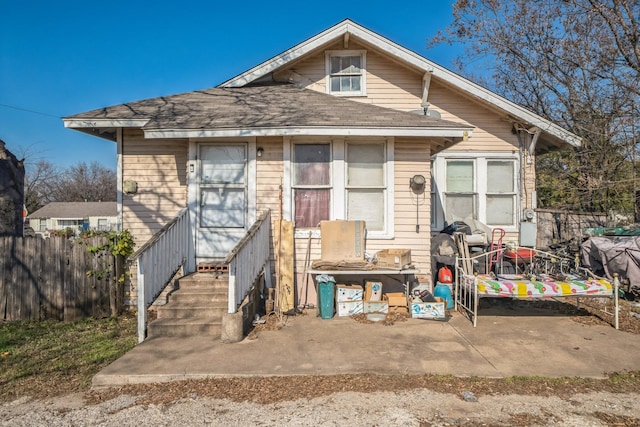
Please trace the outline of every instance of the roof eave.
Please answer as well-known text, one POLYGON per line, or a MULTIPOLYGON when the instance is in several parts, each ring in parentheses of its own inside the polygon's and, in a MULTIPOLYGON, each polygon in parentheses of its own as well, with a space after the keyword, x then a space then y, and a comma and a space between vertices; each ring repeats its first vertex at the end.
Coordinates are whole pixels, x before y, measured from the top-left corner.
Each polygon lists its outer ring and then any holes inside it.
POLYGON ((107 119, 99 118, 63 118, 64 127, 78 130, 80 129, 93 128, 98 129, 128 127, 143 127, 149 122, 149 118, 139 119, 125 119, 111 118, 107 119))
POLYGON ((148 123, 149 119, 107 119, 85 118, 63 118, 64 127, 94 136, 109 140, 109 141, 116 142, 116 129, 128 127, 141 128, 148 123))
POLYGON ((317 127, 279 127, 245 128, 197 129, 144 129, 145 137, 150 139, 161 138, 195 138, 228 137, 280 136, 349 136, 406 137, 433 137, 457 139, 468 139, 472 134, 474 128, 448 128, 382 127, 378 128, 370 127, 317 127))

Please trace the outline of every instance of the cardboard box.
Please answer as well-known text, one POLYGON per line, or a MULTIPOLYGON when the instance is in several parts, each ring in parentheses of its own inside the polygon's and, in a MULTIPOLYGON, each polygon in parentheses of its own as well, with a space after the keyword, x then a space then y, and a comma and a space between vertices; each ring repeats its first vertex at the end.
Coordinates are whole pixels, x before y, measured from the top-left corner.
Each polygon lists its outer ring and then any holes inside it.
POLYGON ((407 314, 409 313, 408 308, 407 306, 393 306, 395 307, 389 306, 389 313, 398 313, 407 314))
POLYGON ((377 268, 385 268, 401 270, 405 265, 411 265, 411 251, 408 249, 388 249, 377 252, 377 268))
POLYGON ((362 313, 364 308, 363 301, 352 301, 348 302, 337 302, 336 307, 337 311, 337 315, 340 317, 349 316, 362 313))
POLYGON ((336 287, 336 302, 362 301, 364 296, 363 290, 362 286, 358 285, 353 285, 338 284, 336 287))
POLYGON ((364 301, 382 301, 382 282, 370 281, 365 281, 365 294, 364 301))
POLYGON ((379 301, 375 302, 371 301, 364 301, 364 307, 363 312, 366 313, 385 313, 385 314, 389 312, 389 307, 388 302, 384 301, 379 301))
POLYGON ((388 293, 383 296, 384 301, 388 301, 389 307, 407 307, 407 299, 405 294, 401 292, 396 293, 388 293))
POLYGON ((321 259, 324 261, 330 260, 341 261, 359 261, 364 260, 365 246, 365 221, 354 221, 337 220, 333 221, 320 221, 321 237, 321 259))
POLYGON ((446 302, 442 298, 436 297, 437 302, 411 302, 411 317, 414 318, 437 319, 446 319, 446 313, 445 308, 446 302))

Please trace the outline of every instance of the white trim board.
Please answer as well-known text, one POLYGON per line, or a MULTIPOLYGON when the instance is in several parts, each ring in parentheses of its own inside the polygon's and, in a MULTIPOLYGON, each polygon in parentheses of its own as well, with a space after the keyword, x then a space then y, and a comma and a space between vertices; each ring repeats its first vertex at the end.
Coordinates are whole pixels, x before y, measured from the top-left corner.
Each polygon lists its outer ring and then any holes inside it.
POLYGON ((466 138, 470 137, 473 131, 471 127, 467 128, 365 128, 352 127, 344 128, 326 126, 328 127, 299 127, 267 128, 236 128, 214 129, 152 129, 144 130, 145 138, 153 139, 158 138, 197 138, 222 137, 281 136, 374 136, 385 137, 390 136, 423 137, 466 138))

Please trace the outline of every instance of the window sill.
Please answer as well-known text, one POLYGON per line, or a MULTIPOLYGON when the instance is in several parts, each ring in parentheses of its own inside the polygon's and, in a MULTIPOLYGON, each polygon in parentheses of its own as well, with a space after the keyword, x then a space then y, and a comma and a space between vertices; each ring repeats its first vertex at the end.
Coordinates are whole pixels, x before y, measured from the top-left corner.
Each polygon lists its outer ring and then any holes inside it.
MULTIPOLYGON (((321 238, 321 232, 319 228, 306 228, 302 229, 294 229, 294 239, 302 239, 311 237, 317 239, 321 238)), ((367 240, 371 239, 376 240, 390 240, 394 238, 394 236, 385 233, 375 232, 367 232, 366 235, 367 240)))
POLYGON ((361 97, 366 98, 368 94, 364 93, 355 93, 335 92, 328 92, 328 94, 333 96, 340 97, 361 97))

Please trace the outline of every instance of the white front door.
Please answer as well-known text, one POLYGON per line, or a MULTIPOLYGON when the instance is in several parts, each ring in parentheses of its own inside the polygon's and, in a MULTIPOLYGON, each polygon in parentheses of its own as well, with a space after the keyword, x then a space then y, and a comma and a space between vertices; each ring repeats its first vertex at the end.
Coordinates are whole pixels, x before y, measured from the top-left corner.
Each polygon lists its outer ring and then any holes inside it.
POLYGON ((196 260, 199 262, 223 259, 248 230, 247 151, 247 143, 237 144, 198 144, 198 159, 196 223, 196 260))

